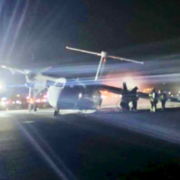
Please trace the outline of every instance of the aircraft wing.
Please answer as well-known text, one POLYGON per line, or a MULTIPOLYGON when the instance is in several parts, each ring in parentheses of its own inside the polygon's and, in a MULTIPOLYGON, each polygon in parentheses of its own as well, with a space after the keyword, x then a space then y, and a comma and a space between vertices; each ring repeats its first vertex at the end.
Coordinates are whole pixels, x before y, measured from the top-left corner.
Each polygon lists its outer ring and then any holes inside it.
MULTIPOLYGON (((98 90, 106 90, 112 93, 119 94, 123 94, 124 93, 124 89, 122 88, 115 87, 101 84, 97 84, 95 85, 91 85, 89 86, 93 86, 98 90)), ((137 93, 140 98, 149 99, 149 94, 140 92, 137 92, 137 93)))
POLYGON ((25 75, 29 73, 30 71, 29 70, 14 68, 16 67, 11 67, 3 65, 1 65, 2 68, 7 69, 11 71, 13 73, 17 72, 25 75))
MULTIPOLYGON (((98 90, 106 90, 112 93, 119 94, 123 94, 124 90, 122 88, 114 87, 106 85, 96 84, 98 85, 91 85, 93 86, 98 90)), ((149 95, 148 93, 138 92, 137 93, 138 97, 144 99, 149 99, 149 95)), ((174 97, 170 97, 169 96, 168 101, 178 103, 180 103, 180 99, 174 97)))
POLYGON ((98 90, 106 90, 112 93, 118 94, 122 94, 123 93, 123 89, 122 88, 114 87, 106 85, 100 84, 97 84, 93 85, 89 85, 87 86, 92 86, 94 88, 98 90))
MULTIPOLYGON (((114 87, 106 85, 95 85, 96 89, 101 90, 106 90, 112 93, 119 94, 123 94, 124 93, 124 89, 122 88, 114 87)), ((138 97, 141 98, 145 99, 149 99, 149 94, 141 92, 137 92, 138 97)))
MULTIPOLYGON (((35 74, 35 79, 38 81, 44 80, 54 82, 64 83, 66 82, 65 78, 57 78, 50 76, 42 74, 44 72, 50 69, 52 67, 47 67, 39 71, 39 73, 35 74)), ((32 71, 25 69, 21 69, 14 67, 3 65, 0 66, 1 67, 5 69, 9 70, 13 73, 17 72, 18 73, 25 75, 29 76, 27 75, 31 74, 32 71)))
POLYGON ((137 93, 139 98, 148 99, 149 99, 149 94, 141 92, 139 92, 137 93))

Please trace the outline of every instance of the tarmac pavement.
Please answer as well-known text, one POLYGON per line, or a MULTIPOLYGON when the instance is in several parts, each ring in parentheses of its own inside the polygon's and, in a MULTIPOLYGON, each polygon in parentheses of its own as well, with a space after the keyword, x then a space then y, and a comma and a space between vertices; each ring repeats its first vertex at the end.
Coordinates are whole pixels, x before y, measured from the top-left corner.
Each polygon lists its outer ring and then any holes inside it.
POLYGON ((83 114, 76 111, 63 111, 59 117, 53 117, 53 109, 40 110, 36 113, 29 113, 25 110, 3 111, 0 112, 0 179, 7 180, 26 180, 72 179, 80 179, 84 180, 101 179, 151 179, 159 177, 163 179, 179 177, 180 163, 180 111, 177 107, 163 112, 151 113, 146 110, 141 110, 134 113, 123 113, 113 109, 111 111, 108 109, 99 111, 94 113, 90 112, 83 114))

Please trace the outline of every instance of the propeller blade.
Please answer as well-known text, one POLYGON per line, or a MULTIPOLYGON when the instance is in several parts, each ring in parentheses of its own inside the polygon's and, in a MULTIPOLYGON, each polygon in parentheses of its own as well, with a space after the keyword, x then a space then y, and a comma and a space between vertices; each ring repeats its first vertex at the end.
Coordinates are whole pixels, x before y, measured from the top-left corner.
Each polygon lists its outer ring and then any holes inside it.
POLYGON ((99 56, 101 56, 101 53, 93 52, 85 50, 74 48, 73 48, 66 46, 66 50, 67 49, 80 52, 84 53, 91 54, 99 56))
POLYGON ((109 58, 116 59, 123 61, 132 62, 133 63, 144 64, 144 62, 140 61, 138 61, 131 59, 119 57, 114 56, 110 55, 106 56, 109 58))
POLYGON ((15 72, 22 73, 20 74, 25 74, 25 75, 30 72, 27 70, 23 70, 16 68, 3 65, 1 65, 2 68, 7 69, 14 73, 15 72))

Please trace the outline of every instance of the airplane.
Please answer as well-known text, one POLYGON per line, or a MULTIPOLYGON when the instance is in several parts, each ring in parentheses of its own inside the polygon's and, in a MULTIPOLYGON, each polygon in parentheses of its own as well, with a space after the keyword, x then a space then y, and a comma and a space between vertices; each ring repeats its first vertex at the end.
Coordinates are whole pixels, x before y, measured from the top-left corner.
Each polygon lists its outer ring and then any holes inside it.
MULTIPOLYGON (((47 99, 49 103, 54 109, 54 116, 58 116, 61 109, 78 109, 82 110, 87 109, 95 109, 102 102, 100 90, 106 90, 113 93, 118 94, 122 94, 128 91, 126 84, 123 88, 119 88, 101 84, 98 82, 99 78, 102 74, 102 68, 105 63, 107 58, 110 58, 133 63, 143 64, 144 62, 134 60, 115 56, 109 55, 103 51, 99 53, 78 49, 69 47, 66 47, 67 49, 81 52, 99 56, 101 57, 96 74, 94 80, 85 81, 73 80, 69 80, 64 77, 57 78, 49 76, 44 74, 50 67, 44 69, 37 73, 30 70, 24 69, 20 69, 11 67, 4 65, 1 66, 2 68, 10 70, 13 73, 17 72, 23 74, 26 78, 26 82, 25 86, 29 89, 29 95, 30 99, 36 99, 40 92, 47 89, 47 99)), ((37 111, 37 105, 34 101, 30 102, 28 107, 29 111, 37 111)), ((145 98, 148 96, 143 93, 138 94, 145 98)))

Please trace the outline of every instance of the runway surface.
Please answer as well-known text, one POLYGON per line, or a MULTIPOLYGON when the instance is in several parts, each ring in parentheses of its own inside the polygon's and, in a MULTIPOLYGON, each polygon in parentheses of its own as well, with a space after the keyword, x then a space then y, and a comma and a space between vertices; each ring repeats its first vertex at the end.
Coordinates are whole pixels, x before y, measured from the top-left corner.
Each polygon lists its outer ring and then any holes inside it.
POLYGON ((95 113, 88 112, 85 114, 77 114, 77 111, 70 110, 62 112, 62 115, 56 118, 52 116, 54 110, 47 109, 45 110, 40 110, 36 113, 29 113, 25 110, 4 111, 0 111, 0 179, 5 180, 29 180, 72 179, 80 179, 84 180, 101 179, 152 179, 156 177, 161 177, 161 179, 173 178, 179 176, 180 164, 180 109, 170 109, 164 112, 151 113, 145 110, 133 113, 122 113, 115 110, 101 110, 95 113))

